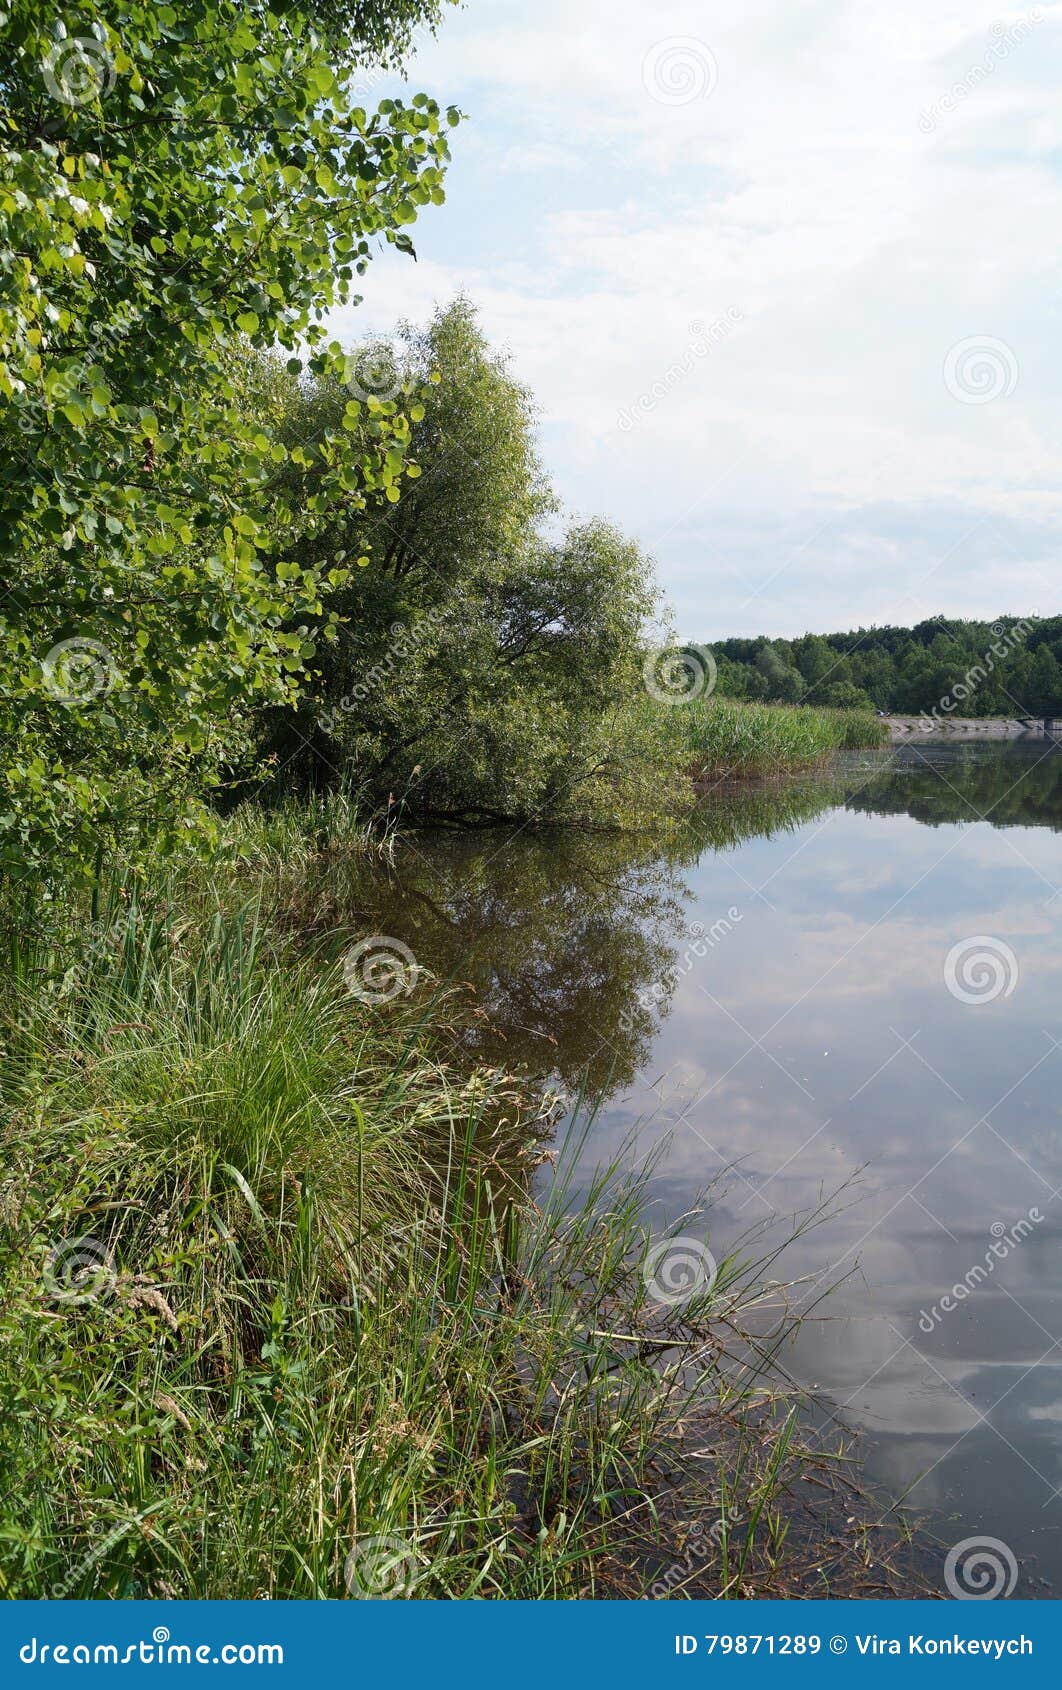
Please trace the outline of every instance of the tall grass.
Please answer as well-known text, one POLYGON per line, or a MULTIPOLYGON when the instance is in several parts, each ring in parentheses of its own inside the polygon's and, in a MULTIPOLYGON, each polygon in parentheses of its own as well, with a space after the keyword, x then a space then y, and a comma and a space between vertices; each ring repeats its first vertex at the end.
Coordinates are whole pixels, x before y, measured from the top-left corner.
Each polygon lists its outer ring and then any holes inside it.
MULTIPOLYGON (((375 1009, 350 996, 339 968, 309 959, 231 885, 210 911, 204 892, 117 890, 75 956, 21 930, 13 945, 15 991, 2 1017, 4 1116, 0 1208, 0 1593, 7 1596, 342 1597, 575 1597, 632 1590, 687 1415, 732 1413, 739 1402, 722 1357, 755 1269, 732 1260, 687 1302, 663 1307, 650 1294, 644 1176, 606 1168, 578 1199, 567 1162, 537 1202, 533 1175, 546 1150, 542 1107, 512 1075, 496 1070, 453 1071, 445 1060, 446 993, 375 1009)), ((734 1473, 773 1496, 788 1457, 788 1423, 767 1418, 741 1461, 701 1480, 698 1509, 740 1513, 734 1473)), ((724 1530, 720 1590, 755 1561, 762 1501, 738 1541, 724 1530)))
POLYGON ((879 747, 888 741, 887 727, 870 711, 818 709, 806 706, 746 703, 713 697, 661 703, 647 698, 633 707, 640 719, 666 744, 673 759, 692 779, 702 782, 786 774, 815 766, 837 750, 879 747))

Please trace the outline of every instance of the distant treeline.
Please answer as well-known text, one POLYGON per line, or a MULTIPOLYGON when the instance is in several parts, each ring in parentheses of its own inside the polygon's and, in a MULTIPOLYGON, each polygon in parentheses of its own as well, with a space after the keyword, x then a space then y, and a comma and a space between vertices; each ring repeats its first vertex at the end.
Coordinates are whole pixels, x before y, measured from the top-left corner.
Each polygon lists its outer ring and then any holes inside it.
POLYGON ((1062 715, 1062 618, 1001 616, 992 622, 951 620, 939 615, 910 628, 883 626, 825 635, 809 634, 795 639, 737 638, 717 642, 711 647, 718 666, 717 692, 733 698, 847 707, 871 705, 880 710, 908 715, 997 717, 1062 715))

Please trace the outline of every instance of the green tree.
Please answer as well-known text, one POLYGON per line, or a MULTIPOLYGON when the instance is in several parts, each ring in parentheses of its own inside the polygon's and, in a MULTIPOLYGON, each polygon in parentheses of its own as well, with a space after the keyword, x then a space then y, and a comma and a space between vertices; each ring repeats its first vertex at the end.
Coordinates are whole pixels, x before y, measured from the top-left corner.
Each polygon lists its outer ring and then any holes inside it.
POLYGON ((0 733, 7 751, 0 807, 4 862, 89 864, 98 850, 187 823, 192 793, 230 757, 253 705, 292 698, 314 646, 308 630, 327 626, 326 594, 347 580, 347 562, 320 567, 312 537, 335 511, 397 496, 411 428, 398 390, 379 395, 325 333, 322 314, 352 295, 376 239, 410 251, 408 228, 424 204, 441 202, 448 118, 423 94, 365 111, 354 99, 358 65, 399 57, 413 29, 438 17, 439 0, 373 0, 265 7, 253 0, 87 0, 71 14, 47 0, 11 0, 0 18, 0 230, 6 260, 0 276, 0 528, 9 592, 0 611, 0 733), (269 413, 249 416, 240 398, 246 344, 286 349, 293 364, 347 385, 335 433, 300 444, 282 440, 269 413))
POLYGON ((793 642, 735 639, 716 642, 714 649, 720 670, 720 691, 736 697, 752 696, 756 685, 775 698, 792 694, 792 682, 786 674, 793 653, 806 688, 799 701, 828 704, 853 700, 849 685, 863 693, 880 709, 916 715, 1004 716, 1022 712, 1045 714, 1062 707, 1051 661, 1062 662, 1062 618, 1040 619, 1000 615, 991 622, 949 620, 938 614, 909 629, 887 626, 826 635, 807 635, 793 642))
POLYGON ((1042 644, 1033 655, 1029 674, 1025 704, 1032 714, 1048 718, 1062 716, 1062 665, 1048 646, 1042 644))
MULTIPOLYGON (((366 510, 341 514, 317 540, 329 552, 366 554, 374 561, 336 596, 342 620, 335 642, 321 644, 318 685, 298 710, 273 713, 265 742, 291 779, 358 781, 380 801, 402 793, 421 811, 474 821, 591 809, 633 765, 618 737, 618 707, 641 686, 642 631, 657 599, 650 564, 634 545, 603 522, 575 525, 559 540, 546 537, 542 525, 558 511, 534 449, 534 405, 501 356, 491 352, 469 303, 460 298, 421 331, 408 328, 381 361, 426 394, 411 433, 415 475, 394 505, 380 497, 366 510)), ((331 383, 321 381, 292 414, 301 428, 339 403, 331 383)))
POLYGON ((843 676, 839 665, 845 661, 840 659, 823 636, 809 635, 796 643, 796 663, 805 684, 806 694, 809 701, 819 702, 818 687, 838 678, 847 678, 847 671, 843 676))
POLYGON ((853 651, 850 661, 853 683, 862 689, 878 709, 888 709, 891 704, 895 679, 895 668, 889 653, 881 649, 866 651, 860 650, 853 651))
POLYGON ((851 680, 842 679, 830 681, 820 688, 817 701, 828 707, 863 709, 872 707, 873 702, 866 692, 854 684, 851 680))
POLYGON ((744 700, 760 701, 767 697, 767 681, 758 668, 748 663, 723 656, 718 658, 716 691, 719 695, 744 700))
POLYGON ((800 698, 805 690, 804 680, 792 661, 792 647, 786 642, 764 642, 757 655, 754 664, 766 682, 768 698, 774 701, 793 702, 800 698))

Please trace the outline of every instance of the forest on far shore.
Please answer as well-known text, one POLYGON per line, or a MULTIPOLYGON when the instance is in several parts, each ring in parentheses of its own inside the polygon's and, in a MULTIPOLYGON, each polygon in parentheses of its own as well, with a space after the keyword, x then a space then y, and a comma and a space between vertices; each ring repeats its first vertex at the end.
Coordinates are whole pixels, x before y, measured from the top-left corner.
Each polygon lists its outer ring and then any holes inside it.
POLYGON ((872 706, 889 713, 997 717, 1062 715, 1062 617, 1000 616, 992 622, 950 619, 940 614, 909 628, 888 625, 831 634, 808 634, 795 639, 735 638, 714 642, 711 649, 718 665, 717 692, 733 698, 846 707, 872 706))

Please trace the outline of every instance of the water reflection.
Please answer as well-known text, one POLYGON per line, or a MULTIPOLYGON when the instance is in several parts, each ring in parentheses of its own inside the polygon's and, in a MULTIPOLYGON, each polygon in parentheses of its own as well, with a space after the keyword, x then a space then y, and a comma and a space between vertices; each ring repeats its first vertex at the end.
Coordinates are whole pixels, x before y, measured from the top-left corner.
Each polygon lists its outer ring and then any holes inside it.
POLYGON ((806 1296, 841 1278, 826 1320, 805 1325, 788 1360, 801 1379, 822 1388, 824 1413, 863 1427, 870 1471, 893 1494, 939 1510, 946 1542, 981 1532, 1007 1541, 1023 1563, 1018 1595, 1062 1590, 1062 1036, 1062 867, 1054 835, 1062 825, 1062 750, 1039 742, 919 745, 850 759, 828 776, 765 790, 716 791, 670 840, 562 835, 428 844, 419 839, 391 877, 377 877, 366 907, 437 973, 471 979, 487 1016, 469 1034, 483 1053, 552 1073, 602 1104, 589 1154, 597 1162, 616 1154, 632 1134, 637 1155, 671 1137, 653 1189, 660 1223, 681 1214, 708 1182, 723 1181, 713 1208, 714 1242, 725 1248, 754 1228, 773 1241, 832 1189, 860 1195, 791 1246, 783 1271, 806 1279, 806 1296), (988 936, 1014 955, 1013 988, 966 1002, 947 987, 946 960, 958 944, 988 936), (986 1251, 1035 1209, 1039 1218, 989 1270, 986 1251), (700 953, 690 943, 696 933, 713 937, 700 953))
POLYGON ((866 783, 847 800, 851 808, 879 815, 906 814, 930 826, 961 821, 987 821, 997 827, 1044 827, 1062 831, 1062 756, 1057 755, 1059 745, 1038 740, 954 746, 940 743, 901 747, 890 760, 890 771, 866 783))
POLYGON ((718 944, 726 905, 706 924, 692 915, 693 894, 685 878, 705 850, 731 848, 743 839, 787 834, 828 807, 842 788, 796 787, 718 793, 669 837, 561 830, 544 834, 418 837, 401 845, 395 865, 361 869, 347 902, 357 906, 360 921, 401 939, 434 976, 470 982, 478 1012, 466 1030, 465 1042, 475 1054, 555 1079, 596 1106, 630 1086, 652 1057, 653 1045, 688 960, 718 944))
POLYGON ((651 1064, 604 1115, 596 1149, 611 1152, 634 1129, 643 1148, 670 1127, 675 1141, 656 1187, 663 1215, 679 1213, 708 1179, 726 1179, 713 1217, 724 1248, 752 1225, 778 1237, 826 1191, 857 1179, 861 1200, 797 1242, 786 1255, 786 1277, 807 1276, 806 1296, 849 1274, 828 1304, 829 1320, 802 1329, 789 1361, 801 1379, 824 1389, 829 1410, 864 1428, 870 1470, 891 1492, 940 1511, 947 1543, 978 1532, 1004 1539, 1024 1563, 1019 1594, 1037 1594, 1037 1575, 1062 1590, 1062 1183, 1062 951, 1062 868, 1054 835, 1062 824, 1062 754, 1043 742, 911 748, 826 782, 824 808, 790 836, 751 836, 727 851, 705 851, 687 873, 695 910, 709 912, 734 897, 745 917, 705 971, 683 978, 659 1024, 651 1064), (971 939, 1004 945, 1015 960, 1011 987, 959 998, 947 987, 947 958, 971 939), (994 1244, 1035 1211, 1037 1218, 1003 1260, 989 1257, 994 1244), (660 1106, 661 1076, 670 1076, 674 1093, 660 1106))

